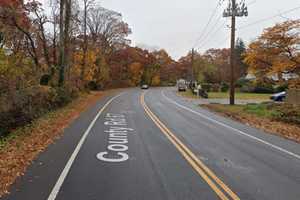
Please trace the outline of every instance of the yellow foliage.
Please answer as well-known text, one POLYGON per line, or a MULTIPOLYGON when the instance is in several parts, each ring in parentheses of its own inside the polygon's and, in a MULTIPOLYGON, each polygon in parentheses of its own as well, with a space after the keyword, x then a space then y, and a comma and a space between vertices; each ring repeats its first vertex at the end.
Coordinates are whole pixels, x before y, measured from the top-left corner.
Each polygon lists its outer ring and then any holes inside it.
POLYGON ((135 62, 131 64, 130 63, 129 68, 131 79, 132 84, 136 86, 141 82, 141 78, 143 73, 143 68, 142 64, 138 62, 135 62))
POLYGON ((152 85, 155 86, 159 86, 160 84, 160 76, 159 75, 155 75, 152 80, 152 85))
POLYGON ((74 78, 78 78, 78 80, 81 76, 82 70, 84 70, 84 76, 83 80, 86 81, 92 81, 95 72, 96 66, 95 64, 96 60, 96 52, 94 51, 88 50, 86 56, 86 64, 84 68, 83 67, 83 52, 81 51, 74 53, 74 64, 71 69, 71 73, 73 77, 74 78))

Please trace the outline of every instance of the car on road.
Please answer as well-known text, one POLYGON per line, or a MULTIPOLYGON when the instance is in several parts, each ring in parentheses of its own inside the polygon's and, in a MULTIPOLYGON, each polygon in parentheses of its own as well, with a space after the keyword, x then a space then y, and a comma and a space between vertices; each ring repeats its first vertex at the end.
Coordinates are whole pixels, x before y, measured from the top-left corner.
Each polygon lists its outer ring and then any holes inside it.
POLYGON ((286 92, 285 91, 283 92, 277 93, 270 96, 270 99, 274 101, 283 101, 286 97, 286 92))
POLYGON ((183 79, 179 79, 181 80, 178 80, 177 84, 178 90, 179 92, 184 91, 184 93, 187 89, 186 81, 183 79))
POLYGON ((141 89, 149 89, 149 85, 145 84, 144 83, 141 87, 141 89))

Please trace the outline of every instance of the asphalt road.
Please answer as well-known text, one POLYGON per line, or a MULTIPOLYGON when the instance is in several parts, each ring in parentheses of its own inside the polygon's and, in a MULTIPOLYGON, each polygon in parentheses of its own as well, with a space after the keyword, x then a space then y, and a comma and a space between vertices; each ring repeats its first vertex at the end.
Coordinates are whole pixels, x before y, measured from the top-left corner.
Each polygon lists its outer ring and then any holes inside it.
POLYGON ((65 131, 65 135, 38 157, 23 176, 12 187, 11 194, 1 199, 8 200, 135 200, 210 200, 219 199, 228 200, 232 199, 255 200, 300 200, 300 145, 216 115, 204 110, 181 97, 178 97, 173 88, 158 88, 145 91, 138 89, 129 89, 115 96, 107 97, 98 102, 94 107, 84 113, 69 127, 65 131))

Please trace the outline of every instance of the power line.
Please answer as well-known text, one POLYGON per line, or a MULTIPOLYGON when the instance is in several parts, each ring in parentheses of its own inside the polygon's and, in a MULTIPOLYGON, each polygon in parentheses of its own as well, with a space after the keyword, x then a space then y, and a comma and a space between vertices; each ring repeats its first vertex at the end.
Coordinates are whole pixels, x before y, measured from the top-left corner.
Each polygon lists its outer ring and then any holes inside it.
MULTIPOLYGON (((300 9, 300 6, 296 7, 280 13, 279 14, 264 18, 260 20, 258 20, 254 22, 250 23, 247 25, 242 26, 237 29, 245 29, 249 27, 250 26, 252 26, 259 23, 270 20, 276 17, 282 17, 283 14, 286 14, 297 10, 300 9)), ((225 38, 221 41, 220 41, 216 43, 220 45, 223 44, 227 41, 228 41, 229 37, 226 37, 226 40, 225 38)), ((239 33, 244 32, 245 32, 245 30, 244 30, 239 33)))
POLYGON ((266 21, 270 20, 274 18, 282 16, 283 14, 287 14, 288 13, 293 12, 300 9, 300 6, 293 8, 286 11, 280 13, 276 15, 271 16, 266 18, 261 19, 256 21, 240 27, 237 28, 240 29, 244 29, 249 27, 263 22, 266 21))
MULTIPOLYGON (((262 22, 270 20, 277 17, 281 17, 283 15, 288 13, 293 12, 300 9, 300 6, 293 8, 280 13, 269 17, 264 18, 248 24, 240 27, 237 29, 245 29, 249 27, 250 26, 252 26, 262 22)), ((214 43, 214 44, 218 45, 222 45, 226 42, 228 42, 228 40, 230 37, 231 36, 227 36, 227 37, 214 43)), ((248 4, 250 5, 256 2, 257 1, 253 1, 248 4)), ((246 30, 242 31, 243 32, 246 30)))
POLYGON ((208 38, 212 37, 213 34, 215 34, 215 31, 219 30, 224 26, 226 22, 225 21, 222 25, 221 23, 221 27, 219 26, 218 25, 221 19, 222 19, 222 15, 221 15, 216 22, 208 31, 204 36, 202 40, 197 43, 199 44, 195 47, 201 48, 199 47, 202 47, 203 43, 206 43, 208 38), (215 29, 216 28, 218 29, 215 29))
POLYGON ((196 40, 196 41, 193 46, 194 49, 205 34, 207 29, 215 16, 216 16, 217 12, 218 9, 221 4, 222 0, 219 0, 209 19, 207 23, 203 29, 200 35, 196 40))
POLYGON ((213 39, 214 36, 218 33, 219 33, 219 32, 223 27, 224 29, 224 27, 226 23, 226 21, 225 21, 220 25, 222 26, 214 26, 218 28, 214 30, 213 28, 210 32, 208 32, 207 36, 209 37, 204 38, 200 44, 199 43, 198 48, 200 48, 204 46, 212 39, 213 39))

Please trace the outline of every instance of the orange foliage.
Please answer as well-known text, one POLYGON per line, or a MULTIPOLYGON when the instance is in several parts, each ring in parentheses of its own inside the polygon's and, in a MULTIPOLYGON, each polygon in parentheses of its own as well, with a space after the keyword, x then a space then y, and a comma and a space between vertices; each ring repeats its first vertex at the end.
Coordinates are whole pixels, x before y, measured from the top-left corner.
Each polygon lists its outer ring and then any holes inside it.
POLYGON ((273 27, 265 29, 262 35, 256 40, 250 44, 245 57, 245 62, 250 65, 250 69, 254 72, 259 73, 262 75, 273 73, 279 73, 287 71, 290 72, 300 73, 300 52, 299 48, 300 42, 300 35, 299 31, 300 25, 300 20, 292 20, 277 24, 273 27))

